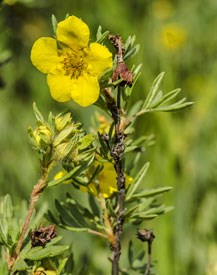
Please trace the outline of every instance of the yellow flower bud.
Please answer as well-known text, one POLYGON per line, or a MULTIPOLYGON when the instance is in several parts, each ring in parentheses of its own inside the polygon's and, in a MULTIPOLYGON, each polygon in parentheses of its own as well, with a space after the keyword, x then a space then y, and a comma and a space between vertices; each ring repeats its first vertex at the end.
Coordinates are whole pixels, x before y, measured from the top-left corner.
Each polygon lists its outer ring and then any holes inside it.
POLYGON ((71 113, 65 113, 67 114, 62 115, 64 114, 59 114, 59 115, 55 117, 55 125, 57 130, 60 131, 68 124, 70 123, 72 118, 71 117, 71 113))
POLYGON ((30 127, 28 130, 30 141, 35 149, 38 150, 40 150, 47 151, 47 150, 50 145, 52 141, 52 135, 51 130, 47 127, 49 126, 44 125, 40 125, 34 130, 30 127))

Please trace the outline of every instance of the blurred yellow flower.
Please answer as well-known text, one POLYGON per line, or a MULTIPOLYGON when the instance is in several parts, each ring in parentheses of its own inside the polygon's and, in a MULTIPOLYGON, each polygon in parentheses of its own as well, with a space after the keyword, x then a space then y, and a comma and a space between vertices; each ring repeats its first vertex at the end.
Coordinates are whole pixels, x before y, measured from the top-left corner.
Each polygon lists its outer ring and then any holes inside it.
POLYGON ((174 50, 179 48, 182 47, 186 40, 186 33, 185 29, 180 26, 173 24, 175 25, 168 25, 164 27, 161 33, 161 38, 162 42, 165 47, 165 48, 174 50))
POLYGON ((109 131, 110 127, 110 123, 108 119, 104 116, 103 115, 99 115, 98 117, 99 127, 98 132, 101 134, 110 132, 109 131))
MULTIPOLYGON (((99 174, 96 180, 88 185, 88 188, 82 185, 80 185, 80 190, 84 192, 87 192, 88 190, 95 195, 99 194, 98 193, 97 189, 99 188, 99 192, 103 195, 104 199, 109 197, 115 192, 117 192, 117 188, 116 181, 117 175, 115 171, 114 166, 113 164, 109 162, 105 162, 104 164, 103 162, 103 169, 99 174), (98 184, 98 188, 96 187, 98 184)), ((59 172, 54 176, 54 180, 56 180, 60 179, 67 174, 67 171, 63 170, 59 172)), ((133 178, 125 174, 126 178, 126 187, 127 187, 133 182, 133 178)), ((67 180, 62 183, 66 184, 71 183, 71 180, 67 180)), ((99 164, 98 160, 95 163, 99 164)))
POLYGON ((106 69, 112 68, 112 55, 106 47, 98 43, 92 43, 88 46, 90 32, 88 26, 80 19, 74 16, 70 16, 64 20, 58 23, 56 33, 56 39, 48 37, 39 38, 33 45, 31 53, 31 60, 34 66, 40 71, 47 74, 47 81, 52 97, 59 102, 66 102, 72 100, 84 107, 93 104, 98 99, 100 90, 98 79, 106 69))
POLYGON ((172 16, 174 12, 174 9, 171 2, 166 0, 154 0, 156 1, 152 1, 152 8, 154 16, 158 19, 163 20, 168 18, 172 16))
MULTIPOLYGON (((117 188, 116 181, 117 175, 115 171, 114 166, 112 163, 108 162, 104 163, 103 164, 103 170, 102 170, 97 178, 97 179, 99 186, 99 192, 102 193, 103 197, 106 198, 110 197, 114 192, 117 192, 117 188)), ((93 194, 97 195, 98 193, 96 187, 96 183, 93 182, 88 185, 89 189, 93 194)), ((133 182, 133 178, 129 176, 126 175, 126 187, 127 187, 133 182)), ((84 190, 87 188, 82 187, 82 190, 84 190)))

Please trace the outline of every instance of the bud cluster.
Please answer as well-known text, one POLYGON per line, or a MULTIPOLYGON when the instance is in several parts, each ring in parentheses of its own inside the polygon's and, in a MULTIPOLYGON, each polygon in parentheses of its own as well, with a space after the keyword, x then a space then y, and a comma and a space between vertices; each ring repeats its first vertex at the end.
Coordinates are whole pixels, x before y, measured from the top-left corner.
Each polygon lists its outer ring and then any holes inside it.
POLYGON ((33 106, 37 121, 36 123, 37 125, 35 129, 29 127, 28 131, 30 142, 34 150, 39 153, 43 160, 45 160, 48 165, 52 161, 69 162, 73 166, 73 162, 77 163, 85 157, 85 153, 91 149, 93 151, 94 147, 92 145, 94 138, 92 135, 86 135, 80 123, 75 123, 72 119, 72 114, 69 112, 65 113, 61 113, 56 116, 50 113, 47 121, 45 121, 43 117, 37 108, 35 104, 33 106))

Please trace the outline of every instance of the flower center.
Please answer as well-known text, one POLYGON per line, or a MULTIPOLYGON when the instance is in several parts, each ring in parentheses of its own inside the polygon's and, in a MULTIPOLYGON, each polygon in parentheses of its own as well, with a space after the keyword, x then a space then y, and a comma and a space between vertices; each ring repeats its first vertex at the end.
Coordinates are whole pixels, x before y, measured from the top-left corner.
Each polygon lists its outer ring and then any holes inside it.
POLYGON ((62 56, 63 58, 61 62, 63 70, 65 71, 65 75, 69 76, 72 78, 79 78, 82 74, 87 68, 87 64, 84 60, 84 55, 82 50, 78 50, 76 51, 72 49, 68 48, 63 51, 62 56))

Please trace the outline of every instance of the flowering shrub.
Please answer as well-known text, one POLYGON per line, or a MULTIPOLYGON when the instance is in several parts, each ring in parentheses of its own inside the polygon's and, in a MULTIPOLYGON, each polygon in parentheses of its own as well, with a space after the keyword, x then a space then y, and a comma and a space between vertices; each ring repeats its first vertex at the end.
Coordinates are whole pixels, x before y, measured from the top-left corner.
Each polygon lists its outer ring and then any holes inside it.
MULTIPOLYGON (((13 274, 27 272, 34 274, 88 274, 88 270, 74 268, 72 257, 69 246, 56 244, 61 240, 56 228, 62 228, 74 234, 91 234, 105 241, 111 253, 111 271, 112 275, 139 273, 150 274, 153 265, 151 259, 152 243, 155 237, 153 230, 144 229, 145 222, 169 211, 172 207, 167 207, 158 202, 158 196, 172 189, 164 186, 150 190, 144 186, 144 178, 150 163, 140 163, 141 152, 147 147, 153 144, 152 137, 144 135, 137 139, 133 138, 134 124, 139 116, 154 112, 171 112, 185 108, 193 104, 183 99, 173 102, 174 98, 179 94, 180 89, 176 89, 165 94, 159 89, 164 73, 160 74, 154 81, 149 93, 144 101, 139 101, 129 108, 130 100, 137 81, 140 76, 140 66, 134 66, 130 69, 125 60, 133 57, 138 51, 138 45, 134 45, 135 37, 129 37, 124 44, 120 35, 109 35, 108 31, 103 33, 100 26, 98 30, 96 42, 88 44, 89 38, 89 28, 83 21, 74 16, 69 16, 58 24, 53 16, 55 38, 41 37, 34 43, 31 54, 32 63, 42 72, 47 74, 47 79, 52 97, 57 101, 64 102, 72 100, 82 107, 93 105, 108 117, 111 123, 105 122, 98 132, 96 128, 91 133, 87 133, 80 122, 75 122, 71 111, 53 115, 51 112, 46 120, 34 102, 33 107, 36 118, 36 127, 28 130, 30 142, 38 157, 41 170, 38 182, 34 185, 30 198, 29 208, 17 213, 13 211, 11 199, 8 195, 1 201, 0 216, 4 222, 0 227, 0 243, 3 247, 6 262, 0 265, 0 274, 13 274), (44 226, 38 221, 34 229, 32 219, 38 201, 43 192, 46 197, 46 189, 55 187, 59 188, 66 183, 70 188, 63 201, 55 200, 56 211, 49 211, 44 215, 51 224, 44 226), (128 266, 120 266, 120 257, 125 246, 121 244, 125 224, 133 227, 140 241, 147 243, 148 251, 147 261, 144 258, 146 246, 139 257, 134 255, 133 242, 129 240, 128 250, 129 260, 128 266), (70 193, 71 188, 78 190, 80 198, 85 198, 86 204, 70 193), (106 40, 110 41, 114 52, 113 57, 109 50, 104 46, 106 40), (53 170, 58 171, 53 178, 53 170), (20 215, 24 221, 20 225, 20 215)), ((111 272, 106 269, 105 274, 111 272)))

